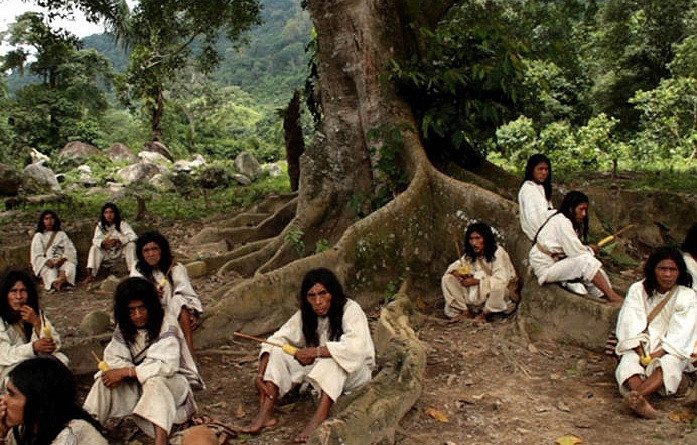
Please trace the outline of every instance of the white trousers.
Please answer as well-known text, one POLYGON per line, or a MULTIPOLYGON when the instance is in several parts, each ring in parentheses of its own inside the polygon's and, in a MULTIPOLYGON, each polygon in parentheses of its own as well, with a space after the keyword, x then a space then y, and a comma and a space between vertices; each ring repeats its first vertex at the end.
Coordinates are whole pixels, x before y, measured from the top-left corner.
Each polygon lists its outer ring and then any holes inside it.
POLYGON ((168 378, 160 377, 151 377, 141 385, 135 381, 129 380, 112 389, 106 388, 100 377, 95 381, 84 403, 84 409, 103 423, 106 419, 114 417, 122 417, 133 414, 138 425, 148 436, 154 437, 154 424, 169 433, 173 424, 185 422, 192 413, 185 409, 187 400, 190 396, 191 391, 188 381, 181 373, 168 378))
POLYGON ((89 251, 87 263, 87 268, 92 269, 92 275, 96 276, 101 265, 105 258, 112 259, 124 258, 129 273, 133 270, 136 260, 135 242, 129 242, 116 251, 106 251, 103 249, 92 245, 89 251))
POLYGON ((349 374, 339 366, 337 362, 331 358, 319 358, 311 365, 303 366, 292 356, 283 352, 280 348, 274 348, 270 351, 268 364, 264 376, 264 380, 273 382, 279 389, 279 398, 286 394, 296 384, 302 383, 306 379, 314 388, 325 393, 334 401, 344 392, 349 392, 370 381, 371 377, 371 370, 367 365, 353 373, 349 374))
POLYGON ((599 270, 609 283, 609 278, 602 268, 601 262, 593 255, 589 253, 584 253, 573 257, 567 257, 558 261, 550 263, 545 267, 541 267, 535 263, 531 262, 538 279, 539 284, 578 280, 580 279, 583 284, 591 295, 595 297, 601 297, 603 294, 591 281, 599 270))
POLYGON ((43 282, 45 291, 51 289, 51 284, 57 279, 60 272, 65 272, 67 283, 73 286, 75 285, 76 271, 76 264, 66 261, 58 268, 50 268, 46 266, 42 267, 40 271, 40 276, 43 282))
MULTIPOLYGON (((493 291, 487 295, 482 295, 480 289, 480 285, 468 286, 462 286, 457 278, 449 272, 442 276, 441 283, 441 287, 445 302, 444 312, 446 316, 452 318, 457 316, 466 309, 470 311, 477 312, 481 310, 488 314, 495 313, 510 313, 515 307, 510 298, 507 291, 502 292, 498 291, 493 291)), ((474 278, 480 279, 484 278, 484 272, 478 272, 474 274, 474 278)))
POLYGON ((670 354, 666 354, 660 358, 654 359, 645 369, 640 363, 640 357, 635 351, 631 350, 622 354, 620 362, 616 369, 615 376, 621 393, 624 394, 629 390, 623 385, 632 375, 637 375, 644 379, 652 374, 656 369, 661 368, 663 371, 663 386, 666 394, 670 395, 676 392, 682 379, 682 375, 687 366, 688 362, 670 354))

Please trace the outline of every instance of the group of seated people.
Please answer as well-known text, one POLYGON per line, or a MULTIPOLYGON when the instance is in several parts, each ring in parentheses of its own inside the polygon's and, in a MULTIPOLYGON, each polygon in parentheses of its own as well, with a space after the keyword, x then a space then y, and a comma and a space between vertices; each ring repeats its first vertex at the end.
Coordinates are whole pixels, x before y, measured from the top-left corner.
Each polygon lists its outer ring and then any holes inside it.
MULTIPOLYGON (((527 260, 540 285, 554 282, 574 293, 596 297, 621 306, 616 328, 617 344, 615 352, 620 359, 616 372, 617 382, 628 406, 641 417, 652 418, 657 413, 646 397, 658 391, 668 394, 676 392, 685 372, 696 371, 697 360, 697 223, 690 228, 681 247, 661 247, 654 251, 644 263, 643 279, 630 287, 625 299, 613 289, 600 261, 596 257, 598 246, 588 244, 589 198, 580 191, 570 191, 563 198, 557 211, 551 203, 552 185, 552 169, 550 160, 542 153, 529 157, 525 173, 525 178, 518 195, 521 229, 532 243, 527 260)), ((478 221, 467 227, 464 238, 464 255, 449 266, 441 280, 446 315, 454 321, 473 317, 483 323, 490 314, 510 314, 515 308, 515 270, 507 253, 497 242, 491 227, 478 221)))
MULTIPOLYGON (((183 265, 175 262, 167 239, 156 231, 138 235, 122 220, 115 204, 105 204, 95 234, 88 262, 89 280, 96 275, 104 258, 124 258, 132 276, 123 280, 115 290, 113 311, 117 326, 100 362, 97 377, 81 408, 75 401, 75 387, 60 348, 60 337, 39 307, 38 292, 29 274, 11 270, 0 283, 0 369, 7 392, 0 401, 0 434, 8 443, 105 444, 100 423, 112 417, 133 415, 139 427, 160 445, 166 444, 174 425, 187 421, 196 410, 193 390, 205 387, 194 360, 192 335, 203 309, 183 265), (54 394, 65 403, 40 412, 60 411, 60 415, 37 418, 34 414, 47 395, 54 394)), ((685 371, 692 370, 691 358, 697 337, 697 296, 691 287, 697 268, 697 225, 692 227, 681 249, 662 247, 651 254, 644 267, 645 278, 631 286, 625 300, 613 290, 592 246, 587 245, 589 200, 582 192, 568 192, 557 211, 551 205, 551 162, 541 154, 530 158, 519 197, 521 227, 532 243, 528 260, 540 284, 558 282, 573 292, 605 297, 610 302, 624 302, 617 323, 617 381, 629 407, 642 417, 653 417, 656 413, 646 396, 662 389, 667 394, 675 393, 685 371)), ((278 400, 302 382, 308 384, 318 397, 317 409, 293 442, 302 443, 328 417, 330 409, 341 393, 349 392, 370 381, 376 357, 366 315, 360 305, 346 296, 337 277, 328 269, 313 269, 306 274, 298 292, 298 311, 262 346, 255 383, 259 398, 258 413, 243 431, 253 435, 278 423, 273 413, 278 400)), ((519 299, 519 281, 510 258, 487 223, 473 223, 466 228, 463 256, 449 266, 442 280, 446 316, 456 319, 475 317, 482 322, 492 314, 512 314, 519 299)), ((45 289, 60 289, 75 282, 75 248, 61 229, 56 213, 46 210, 40 218, 32 248, 32 270, 43 279, 45 289)))

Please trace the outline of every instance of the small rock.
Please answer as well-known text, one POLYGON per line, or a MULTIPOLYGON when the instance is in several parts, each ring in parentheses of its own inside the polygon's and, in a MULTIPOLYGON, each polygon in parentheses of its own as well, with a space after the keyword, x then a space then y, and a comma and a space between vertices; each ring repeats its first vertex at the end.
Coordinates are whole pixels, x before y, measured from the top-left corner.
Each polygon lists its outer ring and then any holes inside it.
POLYGON ((560 411, 565 412, 571 412, 571 410, 567 404, 562 401, 559 401, 556 405, 556 406, 560 411))
POLYGON ((187 264, 186 265, 187 272, 190 278, 198 278, 206 275, 207 271, 207 267, 205 261, 195 261, 187 264))
POLYGON ((109 314, 101 310, 97 310, 86 314, 79 327, 85 332, 91 335, 97 335, 111 331, 111 320, 109 314))
POLYGON ((527 346, 528 351, 533 354, 535 354, 539 353, 539 351, 535 346, 534 344, 530 343, 527 346))
POLYGON ((120 281, 118 278, 113 275, 109 275, 106 279, 103 280, 99 287, 99 290, 104 293, 113 294, 120 281))
POLYGON ((232 175, 232 178, 238 182, 240 184, 244 186, 251 184, 251 180, 243 174, 236 173, 232 175))

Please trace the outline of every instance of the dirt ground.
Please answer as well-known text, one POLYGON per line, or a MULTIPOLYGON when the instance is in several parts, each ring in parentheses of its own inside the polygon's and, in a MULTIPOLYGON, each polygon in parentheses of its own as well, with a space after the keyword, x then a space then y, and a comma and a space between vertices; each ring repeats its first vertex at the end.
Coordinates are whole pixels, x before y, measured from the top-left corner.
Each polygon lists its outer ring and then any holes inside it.
MULTIPOLYGON (((469 321, 449 325, 442 317, 442 305, 435 290, 424 320, 415 330, 429 348, 426 380, 422 396, 402 421, 394 437, 395 443, 403 445, 430 444, 552 444, 564 435, 574 435, 587 444, 682 444, 697 443, 697 434, 690 434, 695 409, 686 409, 688 397, 656 400, 656 406, 666 415, 656 420, 639 420, 629 413, 618 394, 614 381, 614 362, 608 357, 571 346, 543 342, 526 345, 515 333, 513 320, 503 320, 481 326, 469 321)), ((201 414, 210 416, 232 426, 241 426, 249 422, 255 414, 257 399, 252 383, 256 371, 257 345, 246 342, 237 342, 212 349, 197 351, 196 358, 208 389, 195 394, 201 414)), ((110 311, 111 297, 79 286, 73 292, 42 295, 42 306, 64 339, 84 335, 76 325, 86 313, 98 309, 110 311)), ((232 443, 260 444, 289 443, 315 408, 311 397, 305 395, 278 408, 279 425, 256 436, 240 434, 232 443)), ((204 223, 172 225, 163 230, 177 250, 178 242, 197 232, 204 223)), ((213 305, 210 294, 222 284, 216 276, 193 280, 205 308, 213 305)), ((86 393, 92 380, 89 375, 80 378, 81 392, 86 393)), ((377 319, 379 308, 367 310, 371 323, 377 319)), ((138 436, 129 443, 151 443, 146 437, 138 436)), ((4 227, 19 234, 31 228, 4 227)))

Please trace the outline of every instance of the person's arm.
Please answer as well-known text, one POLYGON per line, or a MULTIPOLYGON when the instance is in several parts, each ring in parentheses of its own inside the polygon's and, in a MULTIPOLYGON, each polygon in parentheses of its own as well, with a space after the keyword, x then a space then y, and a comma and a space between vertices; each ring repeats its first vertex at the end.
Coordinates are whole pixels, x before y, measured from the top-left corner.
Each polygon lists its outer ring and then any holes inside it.
POLYGON ((143 361, 135 367, 137 379, 142 383, 154 376, 170 377, 178 371, 181 359, 181 349, 177 332, 179 329, 178 325, 172 322, 166 321, 162 323, 167 326, 161 331, 158 339, 149 346, 147 352, 143 361))
POLYGON ((73 243, 65 232, 61 232, 63 237, 63 241, 65 248, 63 256, 67 261, 73 264, 77 265, 77 253, 75 247, 73 243))
POLYGON ((27 359, 35 357, 35 354, 32 342, 23 342, 18 333, 12 332, 13 327, 9 326, 4 322, 0 320, 0 366, 6 367, 15 365, 27 359))
MULTIPOLYGON (((661 340, 661 348, 667 353, 684 359, 688 359, 694 351, 694 348, 697 341, 697 299, 693 290, 685 287, 679 286, 672 298, 676 300, 673 307, 673 312, 668 323, 668 327, 661 340)), ((671 306, 669 302, 664 309, 665 310, 671 306)))
POLYGON ((121 221, 121 232, 122 244, 126 244, 130 242, 136 242, 138 236, 129 224, 125 221, 121 221))
POLYGON ((581 255, 585 253, 589 253, 587 246, 583 245, 573 228, 572 222, 562 215, 555 218, 558 219, 558 224, 556 228, 557 237, 564 253, 568 257, 573 257, 581 255))
POLYGON ((94 233, 92 240, 92 245, 100 249, 104 249, 106 247, 103 245, 105 238, 105 236, 101 228, 101 224, 100 226, 99 222, 95 228, 94 233))
POLYGON ((172 269, 171 275, 172 279, 172 294, 173 304, 176 306, 184 306, 198 316, 203 312, 202 304, 191 283, 185 266, 178 262, 172 269))
POLYGON ((324 347, 320 349, 321 356, 329 356, 338 363, 340 367, 348 373, 354 372, 364 367, 367 361, 374 361, 374 348, 367 319, 359 304, 349 299, 344 308, 344 315, 342 321, 342 326, 344 331, 339 341, 328 341, 324 347))
POLYGON ((37 232, 32 239, 30 251, 32 269, 35 275, 39 276, 43 267, 54 267, 51 265, 46 264, 48 260, 44 253, 45 246, 42 241, 41 234, 37 232))
POLYGON ((646 325, 648 315, 644 303, 644 296, 643 283, 640 281, 630 286, 623 304, 617 319, 616 334, 618 342, 616 349, 618 354, 632 350, 638 351, 640 345, 648 341, 648 337, 644 332, 646 325))

